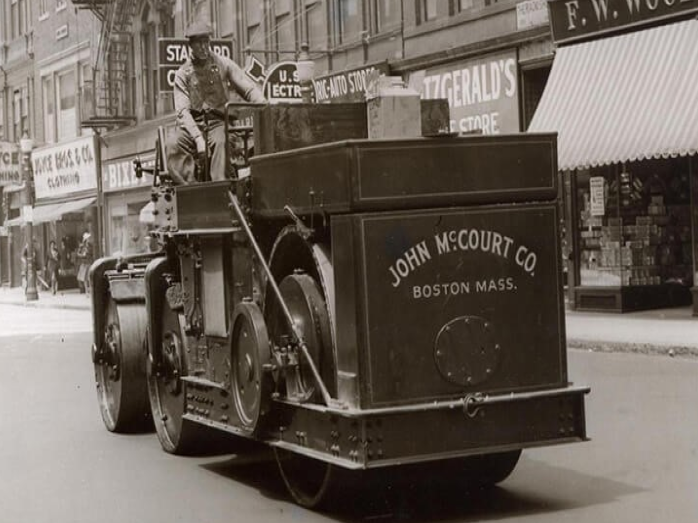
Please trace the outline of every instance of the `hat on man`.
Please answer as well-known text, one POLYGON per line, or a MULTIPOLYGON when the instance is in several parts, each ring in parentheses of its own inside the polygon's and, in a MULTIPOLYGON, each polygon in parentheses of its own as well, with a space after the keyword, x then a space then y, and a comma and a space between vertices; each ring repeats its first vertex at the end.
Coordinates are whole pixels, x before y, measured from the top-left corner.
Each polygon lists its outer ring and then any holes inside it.
POLYGON ((189 39, 199 38, 206 37, 210 38, 212 31, 210 24, 200 21, 195 21, 189 25, 185 33, 185 37, 189 39))

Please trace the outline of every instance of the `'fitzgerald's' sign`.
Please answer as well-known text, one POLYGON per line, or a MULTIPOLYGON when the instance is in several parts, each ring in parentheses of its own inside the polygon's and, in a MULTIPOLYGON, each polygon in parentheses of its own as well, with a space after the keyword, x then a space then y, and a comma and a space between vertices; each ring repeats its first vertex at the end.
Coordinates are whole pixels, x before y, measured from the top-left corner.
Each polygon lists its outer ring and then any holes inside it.
POLYGON ((32 154, 36 199, 59 197, 90 190, 97 190, 97 170, 95 158, 95 137, 85 137, 71 142, 50 146, 35 150, 32 154))
POLYGON ((645 24, 655 20, 682 16, 698 11, 698 0, 550 0, 549 5, 553 38, 556 43, 566 42, 588 37, 597 33, 605 33, 625 27, 645 24))

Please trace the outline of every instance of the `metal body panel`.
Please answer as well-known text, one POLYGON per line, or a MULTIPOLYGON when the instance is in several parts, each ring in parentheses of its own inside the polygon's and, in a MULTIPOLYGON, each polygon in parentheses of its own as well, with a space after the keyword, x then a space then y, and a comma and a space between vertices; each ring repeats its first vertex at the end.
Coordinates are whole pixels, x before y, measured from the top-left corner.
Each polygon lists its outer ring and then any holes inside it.
POLYGON ((489 203, 504 203, 555 199, 557 191, 555 135, 522 135, 479 136, 441 139, 351 140, 262 156, 252 159, 252 210, 255 215, 267 217, 280 217, 285 214, 284 206, 290 205, 297 214, 357 212, 489 203))
POLYGON ((339 337, 340 371, 359 368, 360 404, 363 408, 438 399, 474 391, 505 392, 542 389, 562 386, 567 380, 562 286, 557 229, 558 217, 555 203, 352 215, 337 220, 337 235, 333 220, 333 240, 337 293, 337 323, 343 335, 339 337))

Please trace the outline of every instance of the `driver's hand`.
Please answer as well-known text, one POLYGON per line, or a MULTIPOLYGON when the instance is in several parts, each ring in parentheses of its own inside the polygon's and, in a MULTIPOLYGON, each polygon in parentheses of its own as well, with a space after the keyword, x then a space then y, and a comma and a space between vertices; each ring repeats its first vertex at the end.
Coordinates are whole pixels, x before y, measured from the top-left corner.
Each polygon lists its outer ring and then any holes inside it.
POLYGON ((195 140, 196 147, 198 155, 204 155, 206 151, 206 143, 203 137, 204 136, 198 136, 195 140))

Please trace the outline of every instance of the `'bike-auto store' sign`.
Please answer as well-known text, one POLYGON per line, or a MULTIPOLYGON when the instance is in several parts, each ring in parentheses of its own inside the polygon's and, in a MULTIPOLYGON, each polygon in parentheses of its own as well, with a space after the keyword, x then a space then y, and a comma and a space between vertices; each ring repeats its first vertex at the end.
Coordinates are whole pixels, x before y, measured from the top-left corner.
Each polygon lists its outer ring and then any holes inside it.
POLYGON ((370 65, 359 68, 338 72, 318 77, 313 81, 315 89, 316 101, 321 103, 326 102, 362 102, 365 98, 365 93, 367 86, 367 79, 370 73, 377 71, 382 74, 388 74, 389 67, 387 62, 382 62, 374 65, 370 65))
POLYGON ((113 160, 103 162, 102 173, 102 186, 105 193, 141 187, 146 187, 152 185, 153 181, 153 177, 151 173, 143 173, 141 178, 137 178, 134 162, 134 160, 139 159, 143 168, 153 168, 155 165, 155 153, 151 151, 144 154, 113 160))
MULTIPOLYGON (((174 80, 177 69, 189 58, 190 50, 187 39, 167 38, 158 38, 158 56, 159 76, 160 92, 172 92, 174 88, 174 80)), ((221 56, 231 59, 233 51, 232 41, 228 40, 211 40, 210 45, 213 52, 221 56)))
POLYGON ((409 77, 409 86, 421 93, 423 99, 447 99, 450 107, 450 131, 459 133, 478 132, 485 134, 494 134, 519 132, 518 76, 516 54, 514 50, 449 64, 411 73, 409 77))
POLYGON ((97 168, 95 158, 95 137, 85 137, 71 142, 54 145, 34 150, 32 154, 36 199, 60 197, 97 189, 97 168))

